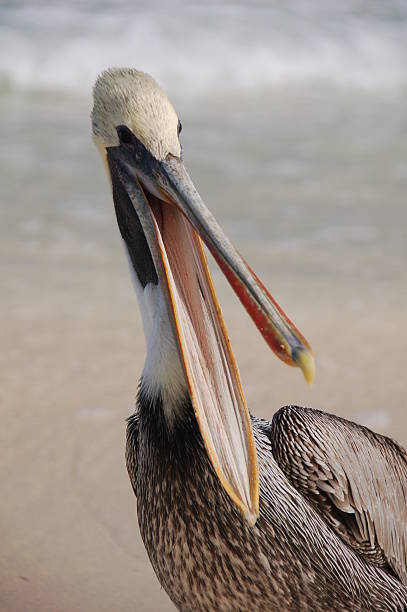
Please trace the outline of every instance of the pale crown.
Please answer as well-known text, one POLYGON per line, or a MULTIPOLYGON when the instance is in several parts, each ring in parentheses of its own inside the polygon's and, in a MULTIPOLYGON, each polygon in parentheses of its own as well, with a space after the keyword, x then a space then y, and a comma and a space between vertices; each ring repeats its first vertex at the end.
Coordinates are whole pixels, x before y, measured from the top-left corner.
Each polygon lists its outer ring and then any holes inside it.
POLYGON ((119 142, 116 129, 119 125, 126 125, 158 161, 162 161, 169 154, 180 157, 181 149, 178 137, 178 117, 172 105, 165 94, 152 77, 145 73, 129 68, 112 68, 105 71, 98 77, 93 90, 94 104, 92 112, 92 122, 93 136, 98 146, 103 147, 117 146, 119 142))

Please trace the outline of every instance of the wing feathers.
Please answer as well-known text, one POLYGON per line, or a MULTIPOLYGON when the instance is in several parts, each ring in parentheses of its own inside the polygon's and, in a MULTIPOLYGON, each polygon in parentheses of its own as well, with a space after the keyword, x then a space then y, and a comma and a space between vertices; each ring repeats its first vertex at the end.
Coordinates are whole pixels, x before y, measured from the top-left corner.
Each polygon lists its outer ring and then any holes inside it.
POLYGON ((273 418, 271 435, 275 459, 290 481, 314 506, 342 539, 366 558, 370 562, 382 567, 389 566, 397 575, 403 583, 407 585, 407 455, 405 450, 392 440, 346 420, 316 410, 289 406, 281 409, 273 418))

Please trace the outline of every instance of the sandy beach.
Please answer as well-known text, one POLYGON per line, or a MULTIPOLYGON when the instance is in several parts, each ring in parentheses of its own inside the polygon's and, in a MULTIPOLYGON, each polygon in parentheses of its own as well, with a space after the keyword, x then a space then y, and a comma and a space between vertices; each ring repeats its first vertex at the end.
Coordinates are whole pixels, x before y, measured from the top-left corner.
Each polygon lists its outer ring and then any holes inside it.
POLYGON ((251 11, 240 5, 186 8, 182 3, 169 15, 165 3, 133 9, 124 2, 106 2, 100 10, 91 3, 38 4, 0 9, 0 104, 3 146, 0 150, 0 267, 1 287, 0 366, 0 485, 0 612, 163 612, 174 609, 151 569, 139 535, 135 501, 124 465, 125 419, 131 413, 144 360, 143 331, 120 240, 106 177, 90 136, 91 85, 100 70, 110 64, 130 64, 153 73, 168 92, 182 118, 184 159, 195 184, 231 239, 312 344, 318 369, 314 386, 308 389, 299 372, 282 365, 271 353, 224 280, 213 266, 215 281, 251 412, 269 420, 279 407, 290 403, 311 406, 360 422, 407 445, 406 387, 407 137, 407 44, 404 35, 407 12, 396 0, 373 10, 366 1, 319 12, 319 2, 298 2, 290 13, 281 3, 251 11), (181 42, 188 31, 189 54, 181 42))
MULTIPOLYGON (((124 466, 124 445, 125 419, 129 413, 143 361, 142 331, 136 313, 122 317, 114 298, 96 323, 93 317, 74 317, 69 321, 59 319, 19 323, 8 321, 2 337, 2 415, 1 444, 3 459, 1 467, 2 503, 0 508, 2 535, 0 602, 3 612, 139 611, 173 610, 150 567, 138 532, 135 503, 124 466)), ((262 339, 243 316, 232 317, 231 331, 250 408, 256 414, 269 419, 280 404, 299 403, 314 406, 357 420, 407 443, 407 420, 405 415, 404 348, 400 341, 400 326, 405 325, 405 318, 383 322, 380 312, 366 324, 363 314, 357 315, 345 334, 336 333, 344 315, 339 311, 324 320, 314 318, 301 310, 301 317, 319 359, 317 378, 314 389, 308 390, 297 372, 279 365, 263 345, 262 339)))

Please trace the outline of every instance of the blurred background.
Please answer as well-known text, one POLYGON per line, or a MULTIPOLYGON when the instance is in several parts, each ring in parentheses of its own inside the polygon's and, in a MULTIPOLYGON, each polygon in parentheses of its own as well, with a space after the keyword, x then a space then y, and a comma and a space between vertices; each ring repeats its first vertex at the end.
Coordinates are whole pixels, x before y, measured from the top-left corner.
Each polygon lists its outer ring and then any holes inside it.
POLYGON ((307 388, 298 371, 285 367, 272 355, 216 269, 213 274, 240 368, 249 406, 254 413, 269 419, 282 404, 295 403, 312 406, 361 422, 407 445, 406 387, 407 139, 407 3, 403 0, 309 0, 258 2, 116 1, 12 2, 0 4, 0 184, 1 316, 0 391, 1 401, 0 607, 1 611, 102 612, 173 610, 150 567, 139 536, 135 503, 124 465, 125 419, 132 409, 144 357, 143 332, 122 249, 107 181, 90 133, 91 87, 98 73, 108 66, 132 66, 151 73, 168 93, 183 123, 184 160, 195 184, 229 236, 310 341, 317 357, 317 377, 312 389, 307 388))

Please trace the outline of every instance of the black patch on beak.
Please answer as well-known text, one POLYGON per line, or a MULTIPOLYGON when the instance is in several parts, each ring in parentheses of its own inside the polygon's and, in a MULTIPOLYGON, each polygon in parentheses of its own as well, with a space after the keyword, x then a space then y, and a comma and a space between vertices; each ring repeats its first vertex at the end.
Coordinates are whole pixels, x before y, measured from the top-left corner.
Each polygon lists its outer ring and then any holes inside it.
POLYGON ((129 197, 120 179, 116 166, 115 157, 108 147, 107 154, 112 183, 113 197, 117 221, 121 235, 126 244, 129 255, 134 269, 143 288, 149 283, 158 284, 158 278, 149 247, 137 214, 129 197))

